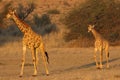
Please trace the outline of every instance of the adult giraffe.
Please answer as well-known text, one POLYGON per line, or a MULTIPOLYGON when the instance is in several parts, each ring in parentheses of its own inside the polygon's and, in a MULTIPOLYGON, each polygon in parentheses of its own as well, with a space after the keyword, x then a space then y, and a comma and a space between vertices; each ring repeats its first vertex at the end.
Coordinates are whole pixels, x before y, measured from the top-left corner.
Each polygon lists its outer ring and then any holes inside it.
POLYGON ((25 58, 26 50, 27 47, 31 49, 33 61, 34 67, 34 72, 33 76, 36 76, 37 74, 37 70, 38 56, 38 52, 40 49, 44 63, 45 68, 47 76, 48 74, 49 76, 49 73, 47 65, 47 60, 49 63, 49 58, 47 53, 44 48, 44 44, 41 36, 36 33, 32 30, 30 26, 20 19, 18 19, 20 18, 16 15, 15 10, 9 10, 8 14, 6 15, 7 19, 11 19, 9 18, 13 19, 13 20, 16 24, 20 30, 23 34, 24 35, 23 38, 22 43, 23 41, 23 52, 22 61, 22 65, 20 73, 20 77, 24 76, 23 75, 23 71, 25 62, 25 58))

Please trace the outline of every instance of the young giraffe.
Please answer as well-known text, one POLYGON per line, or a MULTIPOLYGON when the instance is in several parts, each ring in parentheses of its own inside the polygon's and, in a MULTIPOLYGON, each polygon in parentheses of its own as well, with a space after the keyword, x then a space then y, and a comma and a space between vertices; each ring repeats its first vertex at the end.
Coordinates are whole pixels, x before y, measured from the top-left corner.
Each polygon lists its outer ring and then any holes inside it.
POLYGON ((13 20, 17 25, 20 30, 24 35, 23 40, 23 50, 22 61, 22 65, 20 75, 21 78, 23 74, 23 72, 25 61, 26 47, 30 48, 32 53, 33 62, 34 66, 34 72, 33 76, 36 76, 37 74, 37 70, 38 56, 38 52, 40 49, 44 63, 45 68, 47 76, 48 75, 49 75, 47 64, 47 60, 49 63, 49 58, 47 53, 44 48, 44 44, 42 40, 42 37, 34 32, 29 25, 24 22, 18 18, 18 17, 15 12, 16 11, 9 10, 8 14, 6 15, 7 19, 12 18, 10 19, 14 19, 13 20))
POLYGON ((109 52, 108 51, 109 45, 108 41, 101 36, 94 28, 94 25, 89 25, 88 30, 89 33, 91 31, 93 34, 95 38, 95 51, 94 56, 96 64, 97 69, 98 68, 102 68, 103 67, 102 63, 103 55, 103 50, 105 50, 107 63, 107 68, 109 68, 108 59, 109 61, 109 52), (100 53, 100 67, 98 64, 96 57, 96 53, 99 49, 100 53))

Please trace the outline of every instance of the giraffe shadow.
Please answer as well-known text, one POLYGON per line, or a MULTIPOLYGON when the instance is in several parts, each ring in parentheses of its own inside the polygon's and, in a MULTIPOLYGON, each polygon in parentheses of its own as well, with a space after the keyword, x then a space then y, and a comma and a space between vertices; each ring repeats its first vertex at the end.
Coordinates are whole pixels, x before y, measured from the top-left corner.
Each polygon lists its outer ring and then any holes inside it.
POLYGON ((0 65, 6 65, 4 63, 0 63, 0 65))
MULTIPOLYGON (((58 74, 63 72, 67 72, 70 71, 83 69, 93 67, 91 66, 95 66, 95 62, 91 62, 93 63, 86 64, 84 65, 71 67, 66 69, 55 71, 52 72, 57 73, 58 73, 58 74)), ((117 58, 116 58, 109 60, 109 63, 116 61, 120 59, 120 57, 119 57, 117 58)), ((103 65, 106 64, 106 61, 103 61, 103 65)))
MULTIPOLYGON (((120 59, 120 57, 119 57, 109 60, 109 63, 116 61, 120 59)), ((106 64, 108 62, 104 61, 103 60, 103 64, 106 64)))
POLYGON ((27 63, 23 66, 35 66, 31 63, 27 63))
MULTIPOLYGON (((80 66, 76 67, 74 67, 64 70, 66 71, 78 69, 89 68, 93 66, 95 66, 95 62, 93 62, 91 63, 80 66)), ((109 60, 109 63, 116 61, 120 59, 120 57, 119 57, 117 58, 116 58, 109 60)), ((106 64, 106 61, 103 61, 103 65, 106 64)))

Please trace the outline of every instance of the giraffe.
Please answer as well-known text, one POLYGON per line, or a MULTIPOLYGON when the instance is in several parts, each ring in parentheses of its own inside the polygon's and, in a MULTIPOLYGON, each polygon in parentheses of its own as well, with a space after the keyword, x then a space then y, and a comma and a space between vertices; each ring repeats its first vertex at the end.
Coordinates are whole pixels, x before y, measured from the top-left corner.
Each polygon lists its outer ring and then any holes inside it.
POLYGON ((21 78, 23 75, 24 66, 25 62, 25 56, 27 47, 30 48, 32 55, 33 62, 34 66, 34 72, 33 76, 36 76, 37 74, 38 57, 38 51, 41 51, 41 53, 44 64, 47 76, 48 75, 49 75, 48 67, 47 66, 47 61, 49 64, 49 57, 46 51, 45 50, 43 41, 41 36, 34 32, 31 27, 20 19, 19 18, 16 14, 15 12, 17 11, 13 10, 9 10, 8 14, 6 16, 7 19, 12 19, 16 24, 20 30, 23 34, 24 35, 22 41, 23 47, 22 62, 21 66, 22 65, 21 67, 20 76, 21 78))
POLYGON ((106 54, 107 68, 109 68, 109 62, 108 64, 109 60, 109 51, 108 53, 109 46, 109 42, 100 35, 102 34, 100 34, 94 29, 94 25, 89 25, 88 30, 89 33, 91 31, 95 38, 95 42, 94 46, 95 44, 94 53, 94 58, 96 63, 96 67, 102 69, 103 67, 102 63, 103 55, 103 50, 104 50, 106 54), (99 51, 100 51, 100 66, 98 63, 96 57, 96 52, 99 51))

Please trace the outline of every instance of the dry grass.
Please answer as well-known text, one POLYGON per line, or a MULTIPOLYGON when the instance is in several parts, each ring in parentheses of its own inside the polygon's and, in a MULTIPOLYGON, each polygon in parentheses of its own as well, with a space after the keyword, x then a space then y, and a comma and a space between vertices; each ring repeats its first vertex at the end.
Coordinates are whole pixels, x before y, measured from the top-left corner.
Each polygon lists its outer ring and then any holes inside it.
POLYGON ((93 57, 93 48, 47 48, 48 53, 50 58, 50 62, 49 67, 50 75, 48 76, 45 75, 45 72, 40 55, 39 56, 40 60, 38 67, 38 75, 37 77, 33 77, 31 76, 33 72, 32 59, 31 54, 29 50, 27 50, 26 59, 26 64, 23 78, 19 78, 20 67, 22 51, 22 46, 20 42, 9 42, 11 43, 7 43, 2 46, 1 45, 0 51, 1 55, 0 56, 0 80, 34 80, 32 79, 37 80, 41 79, 46 80, 119 80, 120 78, 120 69, 119 71, 120 63, 120 55, 119 53, 120 47, 111 47, 110 50, 110 67, 111 68, 107 69, 106 68, 105 56, 104 59, 104 69, 102 70, 97 70, 95 67, 95 63, 93 57))
MULTIPOLYGON (((80 4, 84 3, 87 0, 65 0, 67 1, 61 0, 57 0, 59 1, 54 0, 50 1, 52 0, 45 0, 47 1, 41 0, 35 0, 37 1, 32 1, 36 3, 36 7, 33 13, 30 14, 27 19, 31 19, 29 20, 33 21, 31 20, 33 15, 37 13, 39 15, 41 15, 48 12, 50 10, 57 10, 61 13, 59 14, 50 15, 51 22, 56 24, 56 27, 57 25, 59 31, 56 33, 52 33, 48 35, 44 36, 43 37, 47 47, 53 47, 51 48, 55 47, 53 48, 58 47, 63 47, 61 48, 66 47, 88 47, 89 45, 93 45, 93 42, 89 41, 91 40, 85 39, 81 39, 83 38, 75 40, 68 43, 66 42, 64 42, 63 35, 64 37, 64 32, 66 32, 68 31, 64 28, 66 27, 65 25, 61 23, 60 18, 64 16, 62 15, 65 15, 73 8, 79 5, 80 4), (62 6, 59 6, 60 5, 62 6)), ((21 38, 17 39, 18 38, 10 39, 10 37, 6 36, 3 35, 1 39, 0 40, 1 41, 0 44, 2 44, 10 41, 11 42, 13 40, 21 40, 21 38)), ((18 2, 19 3, 23 3, 24 1, 24 4, 30 1, 21 0, 22 1, 17 0, 16 2, 14 1, 13 3, 15 8, 16 7, 17 7, 18 2)), ((115 45, 119 43, 119 41, 113 44, 111 45, 115 45)), ((11 28, 10 34, 12 31, 14 34, 14 30, 13 32, 11 28)), ((8 32, 6 31, 4 30, 4 32, 8 32)), ((17 32, 16 30, 15 33, 17 32)))

